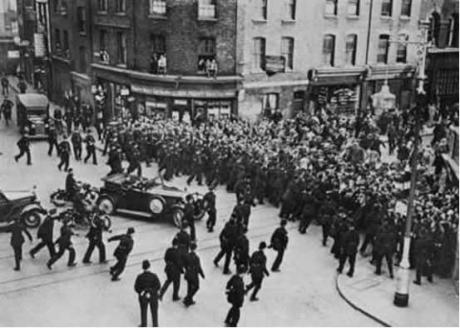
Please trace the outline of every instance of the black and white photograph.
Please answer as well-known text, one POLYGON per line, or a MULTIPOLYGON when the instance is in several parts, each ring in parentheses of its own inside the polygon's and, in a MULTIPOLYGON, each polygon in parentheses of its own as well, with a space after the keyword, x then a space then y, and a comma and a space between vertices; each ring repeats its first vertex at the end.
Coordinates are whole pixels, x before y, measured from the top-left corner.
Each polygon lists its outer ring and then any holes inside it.
POLYGON ((459 327, 459 0, 0 0, 0 327, 459 327))

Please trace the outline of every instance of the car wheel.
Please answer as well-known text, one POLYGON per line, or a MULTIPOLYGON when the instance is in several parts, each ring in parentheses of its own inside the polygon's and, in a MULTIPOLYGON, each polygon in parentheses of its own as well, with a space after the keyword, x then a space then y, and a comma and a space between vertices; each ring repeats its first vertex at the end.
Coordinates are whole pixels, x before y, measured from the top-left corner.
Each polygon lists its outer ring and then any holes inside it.
POLYGON ((38 211, 34 210, 32 210, 22 214, 22 219, 27 228, 34 228, 38 227, 41 221, 41 215, 38 211))
POLYGON ((106 196, 101 196, 103 197, 100 197, 97 203, 98 203, 98 208, 102 211, 107 214, 113 214, 113 213, 115 210, 115 206, 114 202, 110 197, 106 196))
POLYGON ((96 204, 99 197, 99 193, 95 191, 89 191, 85 196, 85 200, 89 202, 93 208, 96 204))
POLYGON ((172 219, 175 225, 179 228, 183 225, 184 211, 180 208, 174 208, 172 212, 172 219))
POLYGON ((103 222, 104 229, 108 231, 110 230, 112 225, 112 221, 111 221, 110 217, 106 216, 104 216, 101 218, 103 222))
POLYGON ((165 205, 164 201, 160 198, 156 197, 152 197, 154 198, 151 198, 148 205, 151 212, 152 213, 156 215, 160 214, 164 211, 165 205))

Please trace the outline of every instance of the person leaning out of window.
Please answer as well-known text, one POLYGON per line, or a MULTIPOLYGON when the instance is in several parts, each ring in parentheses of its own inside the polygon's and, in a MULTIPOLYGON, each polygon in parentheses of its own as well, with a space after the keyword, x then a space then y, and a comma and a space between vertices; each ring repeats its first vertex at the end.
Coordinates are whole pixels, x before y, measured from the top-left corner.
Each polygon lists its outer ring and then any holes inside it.
POLYGON ((206 62, 206 70, 208 77, 212 77, 216 78, 218 69, 217 61, 216 61, 214 57, 212 60, 209 60, 209 58, 206 62))

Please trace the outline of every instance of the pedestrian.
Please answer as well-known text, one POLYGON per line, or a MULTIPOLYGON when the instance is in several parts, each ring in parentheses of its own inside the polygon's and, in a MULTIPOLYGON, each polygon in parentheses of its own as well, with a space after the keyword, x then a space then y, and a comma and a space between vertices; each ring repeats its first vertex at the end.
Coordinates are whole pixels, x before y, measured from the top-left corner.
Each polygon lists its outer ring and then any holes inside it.
POLYGON ((26 130, 25 129, 25 133, 20 139, 17 143, 18 149, 19 147, 19 154, 14 157, 14 158, 17 163, 19 159, 25 154, 27 155, 27 165, 32 165, 30 147, 30 140, 28 136, 26 135, 28 131, 26 130))
POLYGON ((197 255, 195 251, 197 247, 196 243, 192 242, 190 246, 190 251, 187 255, 185 266, 185 272, 184 277, 187 282, 187 294, 183 301, 184 305, 187 307, 196 303, 193 298, 196 293, 199 289, 199 284, 200 276, 205 280, 205 276, 202 269, 199 256, 197 255))
POLYGON ((73 147, 75 158, 78 162, 79 161, 81 160, 82 152, 82 138, 80 132, 77 130, 76 130, 72 133, 71 138, 71 142, 73 147))
POLYGON ((5 73, 2 76, 1 81, 2 91, 2 95, 6 97, 8 97, 9 93, 9 81, 5 73))
POLYGON ((0 113, 2 113, 5 121, 5 124, 8 128, 11 118, 12 108, 14 104, 13 103, 12 101, 6 98, 5 98, 0 108, 0 113))
POLYGON ((20 95, 21 94, 25 94, 27 90, 27 85, 22 77, 21 77, 19 81, 17 86, 19 90, 20 95))
POLYGON ((240 317, 240 309, 243 305, 244 301, 245 290, 244 281, 242 276, 245 271, 243 267, 238 267, 235 275, 233 275, 227 283, 226 288, 227 301, 232 305, 226 317, 225 322, 226 326, 233 327, 237 327, 240 317))
POLYGON ((280 224, 280 227, 277 228, 272 235, 270 244, 269 248, 273 248, 277 253, 277 255, 271 269, 272 272, 280 272, 279 268, 283 259, 284 253, 286 249, 288 242, 288 234, 286 228, 287 220, 283 219, 280 224))
POLYGON ((119 275, 124 271, 129 254, 132 250, 134 245, 134 241, 132 237, 135 231, 133 227, 129 227, 126 234, 122 234, 112 237, 108 239, 109 242, 119 240, 119 244, 115 250, 114 255, 117 260, 116 264, 110 268, 110 273, 112 277, 111 281, 116 281, 120 280, 119 275))
POLYGON ((235 219, 232 217, 225 225, 219 236, 220 242, 220 248, 221 248, 219 252, 213 262, 217 268, 220 260, 225 256, 225 259, 223 273, 226 274, 230 274, 230 270, 229 267, 232 253, 235 243, 237 231, 237 227, 235 219))
POLYGON ((301 213, 299 228, 299 232, 302 234, 305 234, 309 226, 313 220, 316 216, 316 202, 315 198, 312 194, 311 191, 304 191, 303 194, 301 203, 304 204, 301 213))
POLYGON ((175 237, 172 242, 172 247, 167 249, 164 256, 165 266, 166 280, 161 288, 159 295, 160 301, 171 283, 173 284, 173 302, 180 300, 179 293, 181 273, 183 272, 180 256, 178 248, 178 242, 175 237))
POLYGON ((50 124, 48 130, 48 135, 47 140, 49 145, 48 152, 48 156, 52 156, 53 149, 54 149, 55 147, 57 155, 59 153, 58 149, 57 136, 57 132, 55 128, 54 124, 50 124))
POLYGON ((64 171, 68 171, 69 167, 69 163, 70 157, 71 148, 70 143, 67 137, 67 136, 64 135, 64 139, 59 143, 59 151, 58 153, 60 157, 60 163, 58 164, 58 168, 61 172, 62 167, 64 167, 64 171))
POLYGON ((196 232, 195 225, 194 210, 194 206, 193 202, 194 200, 192 195, 187 195, 186 198, 186 203, 184 207, 184 213, 183 220, 186 225, 190 228, 190 235, 191 241, 196 241, 196 232))
POLYGON ((384 222, 377 232, 375 239, 375 257, 376 269, 375 274, 380 275, 381 273, 381 267, 383 258, 385 258, 387 262, 390 278, 394 279, 393 272, 393 258, 396 248, 396 234, 394 230, 390 226, 389 221, 384 221, 384 222))
POLYGON ((85 165, 90 157, 92 157, 94 166, 95 165, 97 165, 96 151, 95 144, 95 140, 90 130, 88 130, 87 133, 87 135, 85 139, 87 154, 87 155, 84 160, 85 165))
POLYGON ((73 235, 76 235, 72 229, 74 225, 73 223, 64 223, 60 230, 60 236, 55 242, 58 246, 58 251, 47 263, 47 267, 51 270, 53 265, 57 260, 63 256, 66 250, 68 251, 69 255, 67 266, 72 267, 76 265, 75 260, 76 254, 71 239, 73 235))
POLYGON ((249 241, 246 235, 246 230, 242 228, 238 229, 238 235, 235 241, 234 252, 234 260, 236 268, 240 267, 245 268, 245 273, 248 269, 249 265, 249 241))
POLYGON ((215 186, 210 185, 212 186, 209 186, 209 191, 204 195, 203 200, 203 201, 206 205, 205 207, 208 215, 208 219, 206 222, 206 226, 208 230, 208 232, 213 232, 214 227, 216 223, 216 196, 214 192, 214 190, 215 186))
POLYGON ((104 224, 101 218, 96 213, 95 216, 91 222, 91 225, 89 231, 86 236, 89 241, 88 247, 83 259, 83 263, 91 263, 90 259, 93 251, 96 246, 99 251, 99 263, 106 263, 106 251, 105 246, 103 240, 103 232, 105 229, 104 224))
POLYGON ((433 270, 434 248, 434 243, 433 238, 431 233, 426 227, 422 227, 418 233, 418 235, 415 240, 414 245, 415 260, 416 278, 414 281, 414 284, 421 285, 421 280, 422 276, 426 276, 428 281, 431 283, 433 282, 433 270))
POLYGON ((150 262, 148 260, 144 260, 142 263, 143 272, 137 276, 134 286, 134 291, 138 294, 138 298, 141 312, 141 320, 140 327, 147 327, 147 310, 150 305, 150 309, 152 317, 152 327, 158 327, 158 292, 160 288, 161 284, 159 279, 157 275, 149 270, 150 266, 150 262))
POLYGON ((1 228, 0 231, 7 232, 11 233, 10 244, 14 252, 15 264, 14 271, 20 271, 20 263, 22 259, 22 246, 25 240, 23 234, 25 234, 32 243, 32 237, 28 230, 27 230, 25 226, 19 218, 15 218, 13 222, 7 226, 1 228))
POLYGON ((56 253, 53 241, 53 236, 54 224, 55 220, 60 219, 56 209, 52 209, 48 211, 48 214, 38 229, 37 234, 37 238, 41 240, 35 247, 31 249, 29 253, 32 258, 35 258, 35 254, 39 251, 46 246, 48 249, 50 257, 51 259, 56 253))
POLYGON ((358 250, 359 240, 359 235, 355 228, 355 226, 351 221, 348 225, 348 231, 344 235, 341 245, 340 255, 339 266, 337 270, 338 273, 342 273, 345 263, 348 259, 349 265, 349 270, 347 274, 349 277, 353 277, 356 257, 356 254, 358 250))
POLYGON ((262 241, 259 245, 259 249, 253 253, 250 259, 250 267, 249 271, 252 280, 250 284, 246 286, 245 293, 248 293, 253 287, 254 289, 249 301, 258 301, 257 294, 261 287, 264 276, 269 276, 269 273, 266 267, 266 262, 267 260, 263 250, 266 248, 266 243, 262 241))

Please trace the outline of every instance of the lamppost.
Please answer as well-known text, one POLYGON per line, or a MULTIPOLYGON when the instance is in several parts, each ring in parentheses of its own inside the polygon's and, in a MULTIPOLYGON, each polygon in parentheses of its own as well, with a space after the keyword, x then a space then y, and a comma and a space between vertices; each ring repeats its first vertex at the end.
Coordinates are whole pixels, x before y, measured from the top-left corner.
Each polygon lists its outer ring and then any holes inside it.
POLYGON ((402 257, 397 275, 397 285, 393 303, 399 307, 404 307, 408 306, 409 295, 410 275, 409 252, 411 240, 412 225, 412 221, 414 209, 414 204, 417 180, 417 169, 420 128, 420 113, 421 107, 424 103, 426 93, 424 89, 425 70, 427 50, 430 44, 427 40, 427 22, 420 22, 421 37, 421 41, 403 41, 405 40, 389 41, 406 45, 413 44, 417 45, 418 65, 418 86, 416 90, 417 100, 417 107, 415 111, 415 120, 416 120, 414 148, 411 159, 411 176, 410 189, 407 210, 407 214, 404 238, 402 257))

